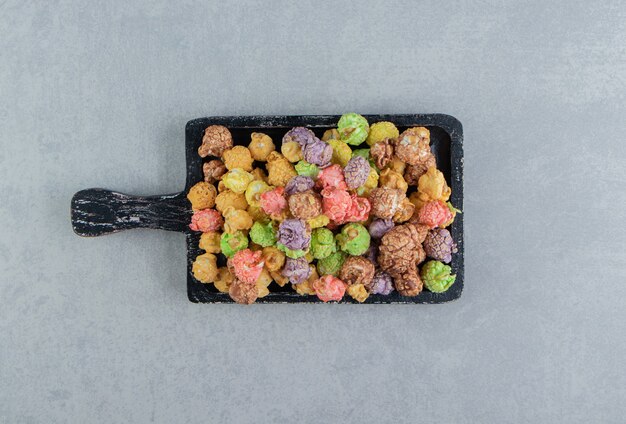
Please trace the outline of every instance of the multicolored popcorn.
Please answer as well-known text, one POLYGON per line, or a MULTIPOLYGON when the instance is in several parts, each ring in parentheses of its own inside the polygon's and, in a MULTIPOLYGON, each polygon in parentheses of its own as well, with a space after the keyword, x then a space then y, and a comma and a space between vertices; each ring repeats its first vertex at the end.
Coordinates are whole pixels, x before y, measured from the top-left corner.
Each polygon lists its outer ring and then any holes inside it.
POLYGON ((364 302, 371 296, 387 296, 397 291, 401 296, 417 296, 424 287, 433 292, 446 291, 456 278, 444 262, 452 262, 457 249, 451 234, 444 228, 450 225, 459 211, 449 202, 450 190, 430 148, 430 132, 424 127, 409 128, 401 134, 392 122, 377 122, 370 126, 363 116, 352 113, 341 116, 336 129, 327 129, 321 140, 309 128, 297 127, 287 131, 279 148, 266 133, 250 132, 247 148, 244 140, 234 140, 229 130, 219 126, 211 126, 206 129, 199 155, 209 157, 203 165, 203 180, 191 187, 187 194, 192 210, 190 229, 201 232, 198 247, 207 253, 198 256, 192 265, 192 273, 199 282, 214 284, 221 293, 228 293, 236 303, 249 304, 269 294, 272 280, 283 290, 292 290, 303 296, 315 295, 322 301, 340 301, 346 294, 358 302, 364 302), (217 267, 218 257, 227 258, 227 267, 217 267), (421 266, 427 256, 433 260, 421 266))

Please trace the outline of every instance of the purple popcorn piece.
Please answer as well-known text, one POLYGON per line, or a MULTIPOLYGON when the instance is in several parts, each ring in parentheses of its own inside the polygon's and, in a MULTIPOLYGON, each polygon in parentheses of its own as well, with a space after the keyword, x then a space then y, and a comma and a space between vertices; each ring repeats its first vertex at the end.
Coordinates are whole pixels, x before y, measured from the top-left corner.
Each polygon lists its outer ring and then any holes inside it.
POLYGON ((385 271, 379 270, 375 274, 370 285, 370 294, 378 294, 387 295, 394 291, 392 277, 387 273, 385 271))
POLYGON ((369 175, 370 171, 370 166, 368 161, 364 158, 360 156, 355 156, 348 162, 344 169, 344 175, 347 186, 351 189, 355 189, 363 185, 366 181, 369 175))
POLYGON ((303 148, 304 159, 308 162, 316 165, 322 168, 329 167, 332 156, 333 150, 331 146, 327 143, 316 138, 316 140, 312 143, 303 148))
POLYGON ((282 142, 284 143, 294 141, 298 143, 303 150, 307 145, 314 143, 317 139, 318 140, 314 133, 310 130, 304 127, 294 127, 283 136, 282 142))
POLYGON ((295 176, 289 180, 285 187, 285 192, 284 190, 285 195, 292 195, 298 193, 307 191, 313 189, 315 183, 313 179, 309 177, 305 176, 295 176))
POLYGON ((374 239, 379 239, 383 237, 388 231, 392 229, 395 225, 391 219, 381 219, 377 218, 371 222, 368 229, 371 237, 374 239))
POLYGON ((423 245, 424 250, 427 256, 433 259, 447 263, 451 262, 452 258, 452 253, 457 253, 457 247, 452 238, 450 232, 446 229, 442 229, 438 228, 430 231, 426 236, 423 245))
POLYGON ((308 279, 312 272, 306 259, 302 258, 295 259, 287 258, 284 267, 282 271, 283 276, 287 277, 292 284, 299 284, 306 281, 308 279))
POLYGON ((286 219, 279 225, 278 234, 278 242, 282 244, 290 250, 305 250, 309 248, 311 237, 311 233, 305 222, 299 219, 286 219))

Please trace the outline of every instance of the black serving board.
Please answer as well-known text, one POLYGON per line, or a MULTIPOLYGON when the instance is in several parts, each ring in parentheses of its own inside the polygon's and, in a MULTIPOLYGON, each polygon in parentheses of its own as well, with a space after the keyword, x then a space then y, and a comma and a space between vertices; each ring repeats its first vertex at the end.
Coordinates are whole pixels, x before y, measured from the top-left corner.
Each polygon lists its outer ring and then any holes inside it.
MULTIPOLYGON (((320 137, 325 130, 335 127, 340 115, 299 116, 248 116, 199 118, 188 122, 186 126, 186 184, 183 192, 169 195, 140 197, 122 194, 102 189, 89 189, 76 192, 71 203, 72 227, 79 236, 98 236, 132 228, 148 228, 182 232, 186 234, 187 248, 187 286, 189 300, 193 302, 212 303, 233 302, 227 294, 218 292, 212 284, 203 284, 195 279, 191 271, 194 258, 203 252, 198 247, 200 234, 190 230, 188 226, 192 212, 186 194, 190 187, 203 179, 202 167, 203 159, 198 156, 197 150, 201 143, 204 130, 208 125, 223 125, 231 130, 235 144, 248 146, 251 132, 262 132, 271 136, 279 151, 282 137, 291 127, 305 126, 311 129, 320 137)), ((415 126, 425 126, 431 131, 431 147, 437 161, 437 166, 444 174, 452 190, 451 201, 456 208, 463 210, 463 135, 461 123, 454 117, 442 114, 404 114, 400 115, 364 115, 370 124, 380 121, 391 121, 401 130, 415 126)), ((440 294, 424 291, 415 297, 404 297, 395 292, 389 295, 372 295, 363 303, 443 303, 459 298, 463 290, 464 270, 463 214, 458 214, 450 229, 453 238, 458 246, 458 253, 454 254, 451 265, 457 280, 448 291, 440 294)), ((288 285, 281 287, 274 283, 269 286, 270 294, 258 299, 256 303, 273 303, 322 302, 314 296, 300 296, 288 285)), ((340 303, 358 303, 346 295, 340 303)), ((220 266, 226 262, 222 256, 220 266)))

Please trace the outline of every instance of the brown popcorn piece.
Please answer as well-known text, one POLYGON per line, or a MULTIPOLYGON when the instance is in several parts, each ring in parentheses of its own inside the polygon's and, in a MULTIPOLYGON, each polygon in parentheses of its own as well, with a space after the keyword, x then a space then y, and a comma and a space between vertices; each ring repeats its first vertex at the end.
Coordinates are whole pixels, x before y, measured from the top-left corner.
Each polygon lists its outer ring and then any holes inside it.
POLYGON ((370 193, 369 200, 371 204, 371 214, 376 217, 384 219, 390 219, 397 211, 406 196, 402 191, 387 187, 380 187, 375 189, 370 193))
POLYGON ((254 160, 250 151, 247 147, 241 146, 235 146, 230 149, 223 151, 222 158, 225 166, 228 170, 232 170, 236 168, 240 168, 247 172, 251 172, 253 169, 253 162, 254 160))
POLYGON ((379 169, 383 169, 392 159, 394 154, 393 139, 386 138, 382 141, 375 143, 370 149, 370 154, 373 159, 375 164, 379 169))
POLYGON ((430 144, 430 131, 424 127, 415 127, 406 130, 396 139, 395 146, 395 154, 397 158, 409 165, 415 165, 423 161, 429 153, 431 155, 430 144))
POLYGON ((406 296, 413 297, 418 295, 422 291, 423 287, 423 283, 416 269, 414 269, 409 272, 404 273, 400 274, 394 276, 394 284, 396 289, 401 295, 406 296))
POLYGON ((201 145, 198 150, 198 154, 202 157, 213 156, 220 157, 226 149, 230 149, 233 144, 233 139, 231 133, 226 127, 219 125, 213 125, 206 128, 204 134, 201 145))
POLYGON ((405 198, 402 202, 396 213, 393 216, 393 221, 397 223, 402 223, 408 221, 413 215, 415 211, 415 205, 405 198))
POLYGON ((250 284, 243 282, 239 279, 235 278, 232 282, 229 288, 229 294, 232 299, 237 303, 242 304, 251 304, 255 302, 258 297, 258 289, 256 284, 250 284))
POLYGON ((294 194, 289 197, 288 202, 290 211, 293 216, 300 219, 306 220, 314 218, 322 214, 322 205, 321 196, 310 190, 308 191, 294 194))
POLYGON ((204 181, 212 184, 217 181, 221 180, 221 178, 227 171, 226 167, 221 160, 217 159, 209 161, 203 164, 204 181))
POLYGON ((419 245, 417 250, 416 251, 416 265, 418 265, 422 263, 426 258, 426 254, 425 250, 422 245, 419 245))
POLYGON ((378 263, 382 269, 394 277, 397 275, 406 273, 412 270, 416 272, 416 262, 418 258, 418 250, 421 246, 420 235, 416 225, 410 224, 403 224, 393 228, 382 237, 379 248, 378 263))
POLYGON ((424 160, 414 165, 408 165, 405 170, 404 174, 404 178, 406 182, 410 185, 418 186, 419 178, 427 172, 428 168, 432 167, 436 167, 436 161, 435 157, 432 153, 427 155, 424 160))
POLYGON ((344 262, 340 271, 339 278, 348 285, 363 284, 368 290, 375 272, 375 267, 373 263, 367 259, 361 256, 349 256, 344 262))

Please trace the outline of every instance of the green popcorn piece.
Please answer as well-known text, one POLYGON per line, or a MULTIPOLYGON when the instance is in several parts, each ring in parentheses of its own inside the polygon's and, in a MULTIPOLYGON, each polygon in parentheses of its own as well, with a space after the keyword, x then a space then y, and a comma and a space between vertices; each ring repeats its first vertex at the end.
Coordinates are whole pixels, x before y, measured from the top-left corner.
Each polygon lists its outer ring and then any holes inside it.
POLYGON ((368 135, 369 131, 369 125, 366 119, 361 115, 354 113, 349 113, 341 116, 338 123, 338 129, 341 140, 351 145, 359 145, 364 142, 368 135))
POLYGON ((220 241, 220 245, 222 253, 229 258, 233 256, 235 253, 248 247, 248 238, 242 231, 238 231, 232 234, 224 232, 221 236, 220 241))
POLYGON ((292 259, 296 259, 300 258, 304 256, 308 253, 308 249, 291 250, 281 243, 277 241, 276 246, 279 250, 280 250, 285 253, 286 256, 292 259))
POLYGON ((317 228, 312 231, 311 240, 311 245, 310 250, 312 255, 314 259, 323 259, 327 257, 333 253, 337 251, 336 243, 334 238, 334 234, 329 229, 325 228, 317 228))
POLYGON ((257 221, 253 225, 249 233, 250 239, 255 243, 263 247, 266 247, 275 245, 277 240, 276 233, 273 222, 271 221, 264 223, 257 221))
POLYGON ((318 260, 317 265, 317 269, 320 276, 327 275, 332 275, 337 276, 342 267, 345 260, 347 256, 344 252, 340 251, 336 251, 325 258, 318 260))
POLYGON ((456 275, 451 274, 451 267, 439 261, 435 261, 431 260, 422 266, 420 274, 424 284, 429 291, 437 293, 442 293, 448 290, 454 283, 456 279, 456 275))
POLYGON ((305 176, 316 179, 319 172, 319 168, 317 165, 301 160, 295 165, 295 169, 298 175, 305 176))
POLYGON ((341 231, 336 237, 337 242, 342 250, 351 255, 356 256, 364 254, 370 246, 370 235, 367 229, 363 225, 356 223, 351 223, 344 226, 341 231))

